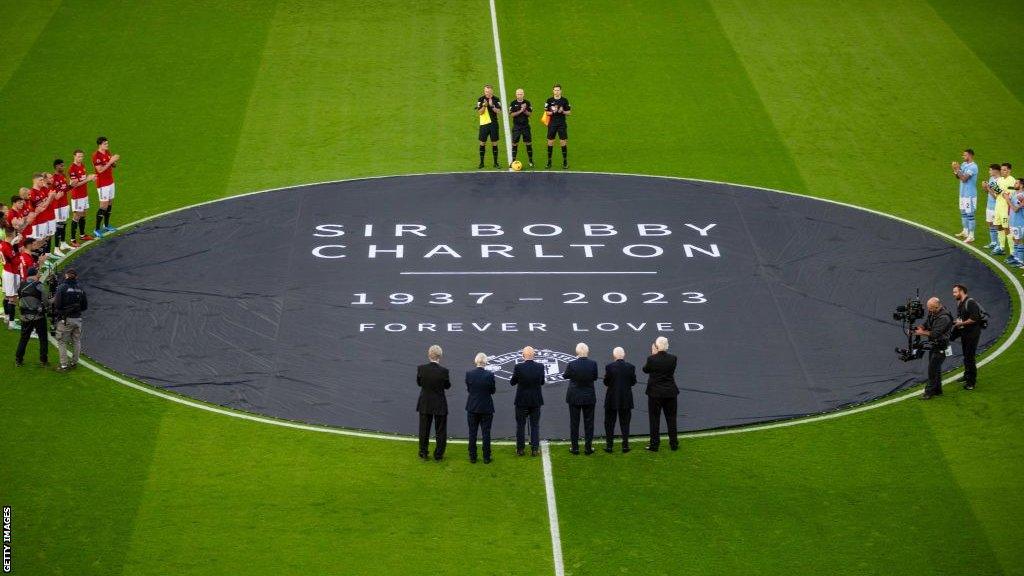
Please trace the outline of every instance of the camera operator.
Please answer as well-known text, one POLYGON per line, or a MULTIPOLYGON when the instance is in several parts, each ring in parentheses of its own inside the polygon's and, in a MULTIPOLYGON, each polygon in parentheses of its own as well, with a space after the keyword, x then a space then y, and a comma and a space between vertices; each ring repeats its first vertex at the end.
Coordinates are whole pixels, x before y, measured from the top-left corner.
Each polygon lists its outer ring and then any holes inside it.
POLYGON ((928 381, 921 399, 926 400, 942 394, 942 365, 945 359, 950 337, 954 326, 954 319, 951 313, 943 307, 938 297, 932 297, 927 302, 928 314, 923 325, 916 328, 914 334, 918 336, 926 337, 929 345, 928 364, 928 381))
POLYGON ((76 367, 79 360, 81 344, 82 317, 81 313, 88 308, 86 294, 78 284, 77 279, 77 272, 73 269, 68 269, 64 275, 64 280, 56 290, 53 300, 53 306, 60 363, 59 371, 65 371, 76 367), (69 362, 68 355, 68 347, 72 347, 72 354, 69 362))
POLYGON ((38 280, 38 268, 32 267, 26 270, 27 277, 18 290, 18 299, 21 316, 21 332, 15 358, 16 367, 22 367, 28 343, 34 332, 38 338, 40 347, 39 356, 41 366, 48 366, 48 337, 45 306, 46 300, 45 286, 38 280))
POLYGON ((961 379, 964 383, 964 390, 973 390, 976 385, 977 374, 976 355, 982 329, 984 325, 984 313, 981 307, 973 298, 969 297, 967 288, 961 284, 955 284, 953 288, 953 295, 958 304, 952 339, 960 338, 964 362, 965 372, 961 379))

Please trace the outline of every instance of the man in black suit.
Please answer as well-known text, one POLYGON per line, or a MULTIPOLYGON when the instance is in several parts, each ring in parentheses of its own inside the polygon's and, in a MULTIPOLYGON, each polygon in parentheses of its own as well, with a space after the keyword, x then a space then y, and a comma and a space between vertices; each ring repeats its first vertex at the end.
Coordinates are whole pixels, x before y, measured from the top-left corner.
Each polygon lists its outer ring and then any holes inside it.
POLYGON ((678 442, 676 418, 678 389, 674 376, 677 364, 677 357, 666 352, 669 344, 667 337, 658 337, 652 347, 652 353, 641 370, 649 376, 646 393, 648 397, 650 432, 650 441, 646 449, 654 452, 658 451, 660 443, 660 415, 664 410, 669 436, 670 449, 674 451, 678 449, 678 442))
POLYGON ((469 431, 469 458, 471 463, 477 463, 477 435, 478 429, 482 432, 483 450, 483 457, 485 465, 491 463, 491 441, 490 434, 494 411, 494 406, 492 396, 496 390, 495 378, 493 373, 485 369, 487 362, 487 355, 481 352, 475 356, 476 368, 467 372, 465 378, 468 394, 466 407, 469 431))
POLYGON ((539 452, 539 425, 541 410, 543 403, 542 387, 545 381, 545 370, 543 366, 533 361, 535 352, 532 347, 528 346, 522 350, 523 362, 518 364, 514 368, 510 384, 517 387, 514 403, 517 429, 516 436, 517 455, 524 456, 525 440, 525 425, 528 417, 530 424, 530 436, 531 456, 536 456, 539 452))
POLYGON ((615 424, 618 419, 622 440, 622 453, 630 452, 629 439, 629 429, 631 418, 631 411, 634 406, 632 392, 632 388, 637 382, 635 366, 624 360, 625 353, 623 348, 617 346, 613 351, 614 361, 606 366, 603 380, 606 387, 605 412, 606 452, 611 453, 613 449, 615 424))
POLYGON ((579 433, 580 415, 583 415, 585 446, 585 455, 591 455, 594 451, 592 447, 596 398, 594 383, 598 378, 598 367, 596 363, 588 358, 589 348, 585 343, 578 343, 576 347, 577 358, 568 363, 562 377, 570 381, 566 393, 566 401, 569 405, 570 417, 570 435, 571 443, 570 454, 579 455, 579 433))
POLYGON ((432 420, 434 424, 436 443, 434 453, 434 459, 439 461, 443 458, 446 446, 447 436, 447 420, 448 408, 445 394, 445 390, 451 387, 448 369, 438 364, 442 356, 442 348, 437 345, 432 345, 428 350, 429 363, 417 367, 417 384, 421 389, 417 404, 417 410, 420 414, 419 423, 419 457, 428 460, 429 434, 432 420))

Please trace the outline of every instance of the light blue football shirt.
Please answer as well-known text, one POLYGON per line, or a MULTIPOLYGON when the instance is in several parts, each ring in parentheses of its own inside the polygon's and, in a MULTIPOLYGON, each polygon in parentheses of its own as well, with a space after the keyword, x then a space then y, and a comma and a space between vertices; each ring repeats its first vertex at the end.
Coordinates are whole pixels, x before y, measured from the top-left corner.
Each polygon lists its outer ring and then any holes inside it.
POLYGON ((976 163, 972 162, 961 162, 960 169, 961 174, 969 174, 968 180, 959 182, 959 193, 960 197, 977 197, 977 182, 978 168, 976 163))

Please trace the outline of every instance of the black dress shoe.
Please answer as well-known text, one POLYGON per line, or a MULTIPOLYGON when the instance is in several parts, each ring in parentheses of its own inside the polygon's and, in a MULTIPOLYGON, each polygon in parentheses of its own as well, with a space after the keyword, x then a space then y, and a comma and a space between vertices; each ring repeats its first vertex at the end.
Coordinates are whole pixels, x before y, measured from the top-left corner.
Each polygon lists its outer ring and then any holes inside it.
POLYGON ((440 461, 443 459, 443 455, 435 455, 434 458, 435 461, 440 461))
POLYGON ((605 447, 604 450, 607 453, 612 453, 613 451, 613 446, 609 445, 605 447))
POLYGON ((492 458, 484 458, 483 462, 485 463, 483 464, 489 464, 492 462, 492 458))
POLYGON ((679 445, 677 444, 673 445, 670 445, 670 449, 673 451, 677 451, 679 449, 679 445))
POLYGON ((622 449, 622 453, 627 453, 631 451, 631 448, 627 445, 623 445, 622 449))
POLYGON ((521 448, 520 448, 516 450, 516 455, 519 456, 524 456, 525 454, 525 450, 521 448))
POLYGON ((645 450, 652 452, 658 452, 659 448, 658 446, 646 445, 645 450))
POLYGON ((975 384, 965 384, 963 387, 964 390, 974 390, 975 388, 975 384))
POLYGON ((926 394, 921 395, 919 399, 922 400, 929 400, 935 396, 935 395, 926 393, 926 394))
POLYGON ((424 452, 420 452, 422 453, 419 453, 419 458, 426 460, 430 459, 429 458, 428 454, 424 452))
POLYGON ((541 452, 537 449, 531 448, 531 452, 530 453, 531 457, 534 457, 539 455, 540 453, 541 452))
POLYGON ((578 448, 570 448, 569 452, 573 455, 579 455, 579 453, 580 453, 578 448))
POLYGON ((594 454, 595 450, 591 447, 585 449, 584 454, 588 456, 594 454))
POLYGON ((482 162, 478 165, 478 169, 483 169, 485 167, 483 162, 482 162))
POLYGON ((473 464, 477 463, 477 458, 475 457, 470 457, 469 460, 469 462, 473 464))

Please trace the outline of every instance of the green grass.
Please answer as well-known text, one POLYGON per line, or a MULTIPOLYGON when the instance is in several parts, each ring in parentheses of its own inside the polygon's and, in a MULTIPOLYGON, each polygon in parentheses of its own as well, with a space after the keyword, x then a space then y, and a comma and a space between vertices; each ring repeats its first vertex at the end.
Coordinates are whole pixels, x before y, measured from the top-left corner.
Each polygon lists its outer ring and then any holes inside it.
MULTIPOLYGON (((1024 67, 1012 40, 989 34, 994 13, 1006 31, 1024 17, 1024 4, 1001 1, 968 6, 951 2, 810 1, 592 2, 559 8, 573 13, 552 26, 547 3, 497 1, 508 85, 539 104, 559 81, 573 104, 570 155, 575 169, 691 176, 781 188, 870 207, 949 231, 957 228, 948 165, 966 145, 977 149, 979 163, 1019 159, 1024 67)), ((319 2, 31 3, 5 6, 0 45, 0 178, 12 192, 51 159, 106 134, 122 157, 115 224, 196 202, 255 189, 364 175, 472 169, 476 163, 472 105, 482 83, 497 83, 487 4, 469 0, 408 5, 319 2)), ((418 462, 413 444, 284 429, 208 413, 140 393, 83 370, 68 376, 5 364, 0 369, 0 505, 14 506, 15 574, 551 574, 552 563, 540 462, 513 458, 504 446, 491 467, 466 463, 457 444, 444 464, 418 462)), ((1024 574, 1024 550, 1019 544, 1024 419, 1019 396, 1024 344, 983 368, 980 388, 925 404, 913 400, 826 422, 684 442, 682 452, 574 458, 555 446, 552 460, 568 574, 1024 574)), ((3 333, 0 348, 12 350, 13 337, 3 333)))

